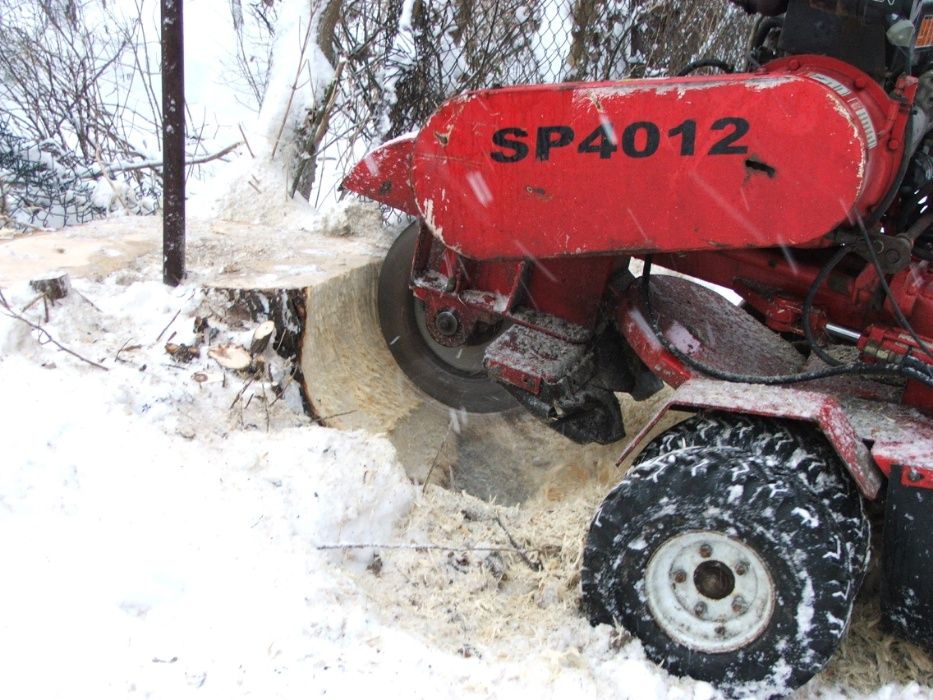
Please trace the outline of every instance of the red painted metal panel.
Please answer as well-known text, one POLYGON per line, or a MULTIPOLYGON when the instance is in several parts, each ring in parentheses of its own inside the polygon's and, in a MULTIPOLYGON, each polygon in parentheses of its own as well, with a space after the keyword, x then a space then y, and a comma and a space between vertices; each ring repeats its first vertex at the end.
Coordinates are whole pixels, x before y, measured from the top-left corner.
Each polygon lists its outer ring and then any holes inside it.
POLYGON ((912 488, 920 488, 933 490, 933 469, 912 468, 903 470, 901 474, 901 485, 912 488))
POLYGON ((415 140, 412 181, 419 210, 435 234, 456 251, 475 259, 548 257, 618 251, 644 252, 807 244, 823 236, 858 207, 871 157, 880 153, 877 130, 867 109, 858 115, 838 91, 808 74, 771 74, 523 87, 476 92, 451 100, 434 115, 415 140))
POLYGON ((365 156, 342 182, 342 187, 376 200, 414 216, 418 214, 411 183, 411 159, 415 135, 407 135, 386 143, 365 156))
MULTIPOLYGON (((718 410, 735 413, 804 421, 817 424, 845 463, 861 491, 867 498, 874 499, 879 495, 883 481, 879 472, 845 408, 832 395, 798 389, 731 383, 708 379, 695 378, 681 385, 652 421, 631 443, 620 458, 620 463, 641 443, 663 414, 672 409, 703 410, 718 410)), ((879 415, 883 415, 889 405, 879 404, 879 415)))

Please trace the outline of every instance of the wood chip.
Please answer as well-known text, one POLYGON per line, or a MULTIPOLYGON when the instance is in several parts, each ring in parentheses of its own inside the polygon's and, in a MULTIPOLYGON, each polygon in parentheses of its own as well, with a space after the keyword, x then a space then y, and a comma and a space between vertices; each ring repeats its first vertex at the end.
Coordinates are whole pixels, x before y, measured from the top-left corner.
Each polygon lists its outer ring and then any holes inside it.
POLYGON ((276 327, 274 321, 265 321, 255 329, 249 350, 251 355, 256 355, 264 351, 275 334, 276 327))
POLYGON ((245 370, 249 368, 252 362, 252 358, 249 352, 243 347, 236 345, 222 345, 211 348, 208 352, 208 356, 212 358, 220 364, 223 368, 239 371, 245 370))
POLYGON ((197 346, 189 346, 185 344, 179 344, 168 342, 165 346, 165 351, 173 357, 176 361, 186 363, 190 362, 200 356, 200 348, 197 346))
POLYGON ((192 379, 199 384, 203 384, 222 383, 224 379, 223 373, 219 372, 209 372, 199 371, 192 374, 192 379))

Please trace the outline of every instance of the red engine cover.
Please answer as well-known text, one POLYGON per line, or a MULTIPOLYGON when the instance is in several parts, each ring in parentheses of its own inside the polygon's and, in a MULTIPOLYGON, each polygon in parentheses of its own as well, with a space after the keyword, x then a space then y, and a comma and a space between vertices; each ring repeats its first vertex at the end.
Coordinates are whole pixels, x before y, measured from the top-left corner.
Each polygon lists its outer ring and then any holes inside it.
POLYGON ((761 74, 522 87, 475 92, 455 98, 442 106, 404 151, 411 158, 408 182, 386 173, 399 157, 375 159, 386 166, 382 174, 373 172, 373 158, 347 179, 347 186, 379 200, 388 187, 398 208, 416 208, 442 243, 470 258, 483 260, 631 252, 640 253, 732 248, 811 245, 846 219, 865 214, 883 196, 901 156, 900 145, 887 137, 903 131, 903 115, 877 85, 847 64, 821 57, 804 57, 774 64, 761 74), (410 205, 400 206, 398 198, 404 190, 410 205))

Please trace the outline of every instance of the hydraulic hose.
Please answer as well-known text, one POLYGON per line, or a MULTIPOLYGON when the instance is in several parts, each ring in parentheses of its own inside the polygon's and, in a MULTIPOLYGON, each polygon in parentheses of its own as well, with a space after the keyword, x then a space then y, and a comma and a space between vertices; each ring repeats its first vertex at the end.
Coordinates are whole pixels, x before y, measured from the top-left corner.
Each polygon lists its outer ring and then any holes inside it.
POLYGON ((664 348, 685 365, 706 376, 725 381, 769 385, 785 385, 845 375, 893 375, 916 380, 929 387, 933 387, 933 369, 908 356, 903 358, 899 363, 885 363, 871 364, 859 362, 818 370, 785 375, 749 375, 725 371, 705 364, 687 355, 674 345, 664 334, 660 327, 660 322, 651 302, 650 291, 650 279, 653 256, 647 255, 644 260, 644 266, 641 281, 641 295, 646 319, 655 336, 664 348))

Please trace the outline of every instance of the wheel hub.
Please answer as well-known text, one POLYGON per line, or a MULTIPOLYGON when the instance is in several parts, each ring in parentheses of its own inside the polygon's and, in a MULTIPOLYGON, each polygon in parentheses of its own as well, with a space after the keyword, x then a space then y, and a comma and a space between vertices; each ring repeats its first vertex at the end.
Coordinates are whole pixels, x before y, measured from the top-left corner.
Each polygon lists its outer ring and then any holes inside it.
POLYGON ((717 600, 724 598, 734 591, 735 585, 735 577, 728 565, 716 560, 702 562, 694 571, 693 579, 695 586, 701 595, 717 600))
POLYGON ((439 331, 446 337, 452 337, 459 331, 460 327, 459 318, 453 310, 445 310, 438 313, 435 320, 435 323, 439 331))
MULTIPOLYGON (((414 315, 417 328, 426 347, 445 364, 457 371, 478 375, 485 375, 483 360, 487 343, 474 345, 466 344, 447 346, 440 343, 433 337, 428 328, 427 315, 424 305, 421 301, 413 297, 411 301, 413 305, 414 315)), ((446 337, 452 341, 463 329, 456 317, 447 317, 448 312, 443 311, 436 316, 436 324, 453 331, 446 337)))
POLYGON ((648 607, 658 625, 676 642, 694 650, 709 653, 722 653, 742 648, 759 637, 770 624, 775 604, 775 588, 768 568, 753 548, 720 532, 706 531, 691 531, 674 536, 663 543, 653 554, 646 567, 645 584, 648 607))

